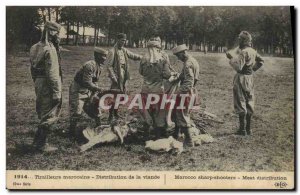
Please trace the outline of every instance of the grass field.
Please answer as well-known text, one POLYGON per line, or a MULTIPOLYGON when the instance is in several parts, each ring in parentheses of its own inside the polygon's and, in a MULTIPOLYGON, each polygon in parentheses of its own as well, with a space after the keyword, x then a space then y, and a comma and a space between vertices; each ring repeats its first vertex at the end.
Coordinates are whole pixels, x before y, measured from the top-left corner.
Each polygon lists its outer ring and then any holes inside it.
MULTIPOLYGON (((265 66, 255 74, 256 111, 253 120, 253 129, 254 135, 250 137, 241 137, 233 134, 237 127, 237 117, 233 114, 232 93, 232 85, 234 73, 224 54, 206 54, 195 52, 190 52, 199 62, 201 69, 201 79, 197 86, 201 100, 202 106, 208 112, 215 114, 225 122, 221 124, 209 124, 207 130, 216 140, 214 143, 202 145, 189 152, 179 155, 150 153, 144 149, 144 145, 140 142, 133 143, 125 147, 115 144, 98 146, 84 153, 79 153, 77 146, 66 137, 60 135, 59 132, 68 128, 68 88, 77 69, 86 61, 93 58, 92 47, 63 47, 70 51, 62 51, 62 65, 64 77, 63 90, 63 105, 61 117, 57 125, 49 137, 49 142, 59 147, 60 151, 50 154, 23 154, 21 145, 31 143, 38 121, 35 111, 35 97, 33 83, 31 79, 28 53, 20 53, 16 56, 8 55, 6 67, 6 118, 7 169, 12 170, 16 169, 31 170, 179 170, 218 171, 294 171, 294 165, 294 62, 292 58, 265 57, 265 66)), ((136 93, 140 91, 142 79, 138 72, 138 62, 132 62, 130 69, 132 79, 129 84, 130 93, 136 93)), ((181 64, 168 50, 171 62, 179 72, 181 64)), ((109 81, 105 72, 99 84, 105 88, 109 88, 109 81)), ((93 121, 85 117, 81 123, 82 129, 93 121)), ((143 49, 131 49, 131 51, 141 54, 146 50, 143 49)), ((103 118, 108 117, 105 112, 103 118)))

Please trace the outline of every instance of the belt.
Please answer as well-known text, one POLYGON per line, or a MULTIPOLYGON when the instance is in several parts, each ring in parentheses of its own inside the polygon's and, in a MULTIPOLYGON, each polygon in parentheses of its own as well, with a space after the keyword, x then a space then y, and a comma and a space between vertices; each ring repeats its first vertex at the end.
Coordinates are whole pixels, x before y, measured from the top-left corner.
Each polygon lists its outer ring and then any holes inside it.
POLYGON ((45 69, 37 68, 33 68, 32 66, 31 70, 32 76, 35 77, 45 77, 46 76, 46 72, 45 69))

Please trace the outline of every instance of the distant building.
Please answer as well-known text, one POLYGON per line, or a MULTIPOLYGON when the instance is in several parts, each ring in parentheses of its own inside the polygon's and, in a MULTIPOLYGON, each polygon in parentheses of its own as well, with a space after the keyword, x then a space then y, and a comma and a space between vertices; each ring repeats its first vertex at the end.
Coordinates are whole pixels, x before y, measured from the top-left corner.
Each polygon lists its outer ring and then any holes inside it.
MULTIPOLYGON (((79 34, 78 39, 79 37, 78 44, 85 44, 89 45, 94 43, 95 36, 94 38, 95 31, 94 28, 88 27, 86 27, 83 29, 83 27, 79 27, 79 34), (84 38, 83 36, 83 32, 84 31, 84 38)), ((77 27, 75 27, 71 26, 69 32, 69 44, 74 44, 76 37, 77 31, 77 27)), ((63 25, 60 32, 61 42, 63 44, 67 43, 66 42, 67 36, 67 26, 65 25, 63 25)), ((98 35, 98 40, 100 43, 102 39, 106 37, 103 33, 99 32, 98 35)))

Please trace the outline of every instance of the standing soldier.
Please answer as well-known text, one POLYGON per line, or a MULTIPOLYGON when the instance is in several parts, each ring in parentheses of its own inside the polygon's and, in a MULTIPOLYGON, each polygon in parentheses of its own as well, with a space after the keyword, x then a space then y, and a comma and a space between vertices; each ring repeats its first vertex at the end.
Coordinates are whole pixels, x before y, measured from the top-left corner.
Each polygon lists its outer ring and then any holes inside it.
MULTIPOLYGON (((117 42, 113 48, 109 51, 105 64, 108 68, 109 76, 110 77, 112 82, 111 89, 114 89, 122 91, 124 93, 126 93, 126 86, 127 82, 130 78, 129 71, 129 59, 136 60, 140 60, 141 56, 133 53, 126 49, 124 46, 126 42, 126 34, 120 33, 117 36, 117 42)), ((109 121, 112 121, 114 117, 117 119, 119 118, 118 111, 118 109, 114 109, 114 105, 113 104, 109 112, 109 121)))
POLYGON ((182 71, 179 77, 180 81, 180 86, 176 92, 178 97, 176 100, 176 105, 174 113, 174 118, 176 126, 174 136, 176 139, 180 130, 184 134, 185 138, 184 144, 188 147, 193 147, 194 145, 191 135, 191 131, 192 123, 190 117, 190 112, 189 103, 191 99, 192 95, 197 95, 195 87, 196 83, 199 79, 199 70, 200 68, 198 62, 190 55, 189 55, 187 51, 188 49, 185 44, 173 48, 173 54, 177 56, 177 58, 183 62, 184 64, 182 71), (183 109, 177 108, 179 102, 180 105, 181 101, 180 95, 186 95, 186 96, 183 109))
POLYGON ((230 64, 237 72, 234 78, 233 87, 233 92, 234 106, 235 110, 239 116, 239 120, 240 126, 237 132, 238 135, 251 135, 250 122, 251 124, 251 118, 254 111, 254 95, 253 72, 257 71, 264 63, 263 59, 261 57, 252 47, 252 38, 250 34, 246 31, 242 31, 239 35, 239 48, 236 50, 238 55, 234 58, 229 52, 225 53, 230 60, 230 64))
POLYGON ((51 125, 56 122, 59 116, 61 110, 62 100, 62 94, 61 77, 59 64, 57 52, 55 47, 53 43, 58 36, 61 26, 54 22, 46 22, 42 35, 41 40, 37 43, 31 47, 30 52, 31 70, 31 74, 34 82, 35 87, 36 99, 36 109, 38 116, 40 120, 37 131, 34 138, 33 145, 37 150, 42 151, 48 152, 53 151, 58 149, 55 147, 49 146, 46 142, 47 135, 49 132, 51 125))
MULTIPOLYGON (((141 92, 144 106, 146 104, 147 98, 149 94, 155 94, 160 96, 160 100, 157 104, 153 105, 149 108, 145 108, 148 110, 142 110, 149 113, 152 119, 155 132, 156 139, 159 139, 161 136, 166 137, 166 118, 164 110, 160 108, 160 103, 165 92, 163 84, 163 79, 169 79, 171 75, 169 57, 165 52, 161 50, 161 40, 158 36, 149 40, 147 44, 148 51, 143 57, 140 63, 139 73, 142 75, 144 80, 141 92)), ((142 114, 148 114, 144 113, 142 114)))
POLYGON ((101 88, 97 86, 96 82, 99 80, 102 69, 103 62, 106 60, 107 52, 106 50, 95 47, 94 50, 94 60, 87 61, 77 72, 71 85, 70 86, 69 91, 70 121, 70 125, 69 132, 77 141, 81 141, 83 137, 82 132, 76 129, 77 124, 83 111, 85 111, 90 117, 94 118, 97 126, 101 125, 100 116, 100 110, 96 113, 91 112, 86 109, 84 110, 85 106, 89 103, 97 92, 101 92, 101 88))

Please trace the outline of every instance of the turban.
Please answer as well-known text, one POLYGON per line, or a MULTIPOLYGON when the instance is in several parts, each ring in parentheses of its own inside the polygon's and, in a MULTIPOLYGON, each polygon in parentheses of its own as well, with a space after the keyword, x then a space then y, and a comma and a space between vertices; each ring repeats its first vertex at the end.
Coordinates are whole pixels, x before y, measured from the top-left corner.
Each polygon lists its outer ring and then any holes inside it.
POLYGON ((57 31, 59 32, 61 28, 61 24, 60 26, 58 23, 50 21, 47 21, 45 24, 45 29, 47 29, 57 31))

